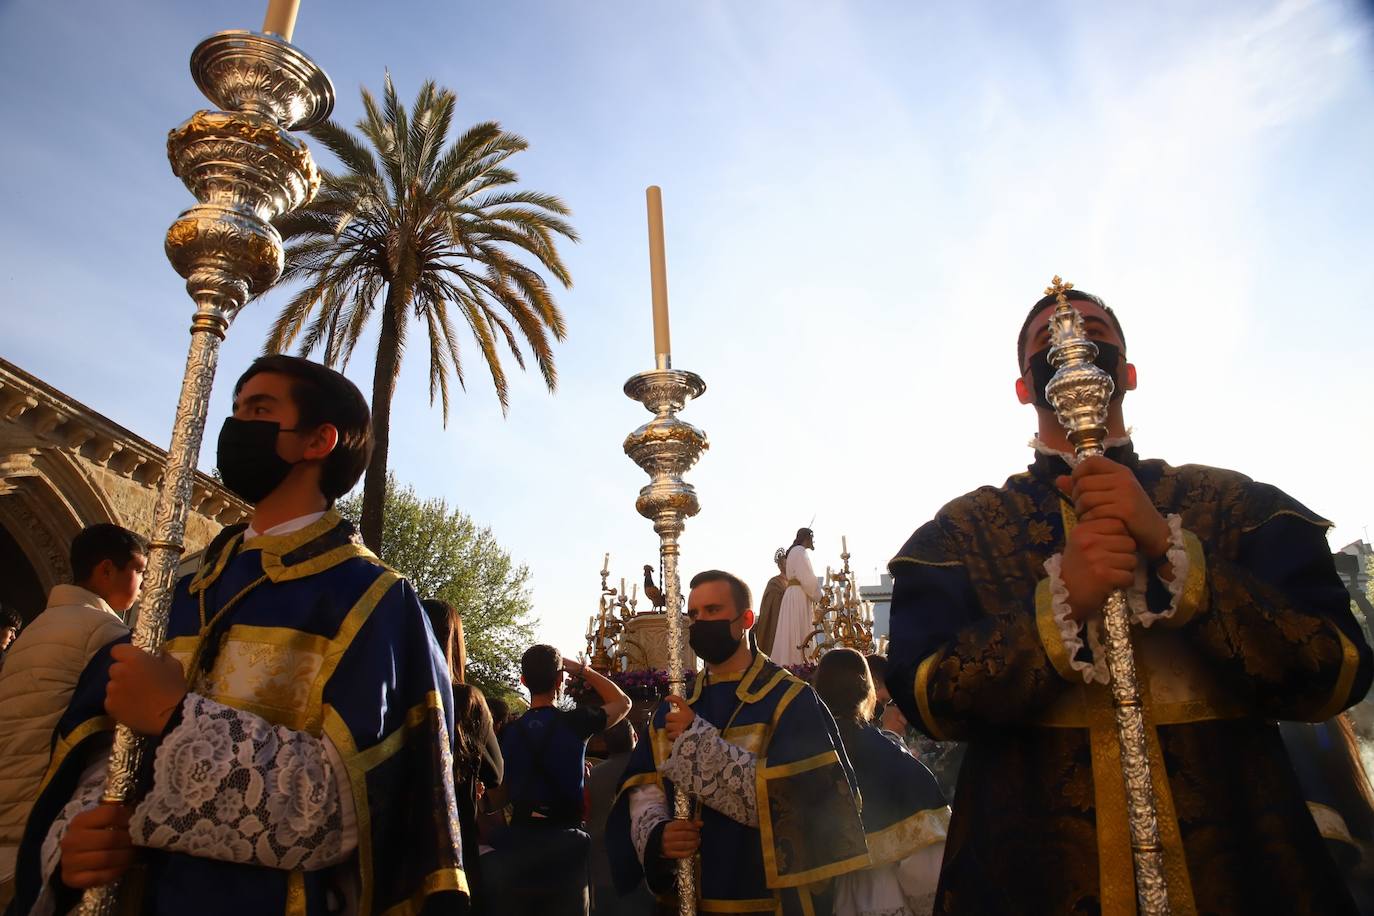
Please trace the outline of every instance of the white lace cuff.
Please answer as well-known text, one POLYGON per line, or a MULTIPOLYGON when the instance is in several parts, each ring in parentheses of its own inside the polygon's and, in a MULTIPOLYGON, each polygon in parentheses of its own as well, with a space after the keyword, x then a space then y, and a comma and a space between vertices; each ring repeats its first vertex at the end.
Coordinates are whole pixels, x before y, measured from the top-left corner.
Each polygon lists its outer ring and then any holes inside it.
POLYGON ((631 837, 639 862, 643 865, 649 840, 654 830, 661 824, 671 819, 667 806, 666 795, 658 785, 632 787, 628 800, 630 811, 631 837))
POLYGON ((222 861, 258 864, 281 869, 319 869, 346 859, 356 844, 356 833, 347 844, 336 766, 323 739, 272 724, 261 717, 190 693, 182 703, 182 721, 163 739, 155 754, 153 787, 131 816, 130 831, 134 843, 222 861))
POLYGON ((663 776, 672 780, 681 790, 700 797, 704 803, 741 824, 752 827, 758 826, 756 786, 756 755, 725 740, 718 729, 699 715, 675 741, 671 753, 660 769, 663 776))
POLYGON ((1159 620, 1171 619, 1178 612, 1190 569, 1190 563, 1180 514, 1170 514, 1166 518, 1170 533, 1165 558, 1171 567, 1173 575, 1172 580, 1160 580, 1168 588, 1171 598, 1170 606, 1163 611, 1153 612, 1148 609, 1146 594, 1148 585, 1147 574, 1143 563, 1137 565, 1135 582, 1128 592, 1128 601, 1133 621, 1147 628, 1159 620))
POLYGON ((1092 620, 1085 626, 1069 618, 1071 611, 1067 588, 1062 579, 1062 554, 1056 553, 1044 562, 1044 567, 1049 580, 1053 621, 1067 654, 1070 667, 1081 675, 1085 683, 1109 683, 1110 679, 1099 621, 1092 620), (1085 636, 1091 660, 1085 661, 1077 657, 1084 647, 1085 636))
POLYGON ((63 808, 55 819, 41 847, 40 873, 42 880, 42 889, 30 912, 30 916, 47 916, 55 912, 56 904, 50 882, 59 869, 61 860, 60 844, 71 820, 84 811, 95 808, 99 803, 103 791, 109 756, 107 751, 98 755, 82 774, 73 797, 63 808))

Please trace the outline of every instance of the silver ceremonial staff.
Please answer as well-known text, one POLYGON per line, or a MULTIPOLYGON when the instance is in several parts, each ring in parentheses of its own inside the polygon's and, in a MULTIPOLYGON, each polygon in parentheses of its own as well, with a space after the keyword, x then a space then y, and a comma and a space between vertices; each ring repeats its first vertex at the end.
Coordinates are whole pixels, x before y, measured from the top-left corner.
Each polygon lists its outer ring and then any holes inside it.
MULTIPOLYGON (((1111 593, 1102 609, 1107 657, 1125 789, 1138 912, 1142 916, 1167 916, 1170 912, 1158 821, 1125 593, 1118 589, 1111 593)), ((1047 385, 1045 392, 1080 460, 1104 454, 1107 418, 1115 381, 1094 363, 1099 348, 1084 334, 1082 314, 1072 307, 1066 293, 1073 287, 1056 275, 1044 294, 1058 297, 1050 322, 1052 344, 1048 360, 1057 370, 1047 385)))
MULTIPOLYGON (((669 690, 681 697, 685 684, 683 660, 684 639, 679 572, 679 539, 687 519, 697 514, 700 506, 694 487, 683 480, 683 475, 709 446, 705 433, 677 417, 688 400, 702 396, 706 387, 700 375, 672 368, 668 354, 657 355, 657 369, 637 374, 626 382, 624 390, 629 397, 643 404, 655 416, 624 439, 624 452, 650 476, 650 483, 642 488, 636 501, 637 512, 651 520, 660 540, 661 580, 666 601, 669 690)), ((677 859, 678 916, 691 916, 695 913, 696 881, 693 858, 677 859)), ((674 792, 674 818, 691 819, 691 798, 683 791, 674 792)))
MULTIPOLYGON (((191 72, 199 89, 221 110, 198 112, 168 135, 168 153, 172 169, 200 202, 177 218, 166 234, 165 251, 195 303, 190 345, 167 458, 155 506, 147 574, 131 637, 135 646, 156 653, 164 640, 196 468, 220 346, 231 320, 248 299, 270 288, 283 270, 283 243, 271 220, 311 200, 321 180, 307 147, 287 131, 307 129, 330 117, 335 95, 327 75, 305 55, 277 34, 226 30, 203 40, 191 54, 191 72)), ((102 802, 123 803, 133 797, 146 741, 121 724, 116 729, 102 802)), ((85 916, 116 912, 119 882, 85 891, 79 911, 85 916)))

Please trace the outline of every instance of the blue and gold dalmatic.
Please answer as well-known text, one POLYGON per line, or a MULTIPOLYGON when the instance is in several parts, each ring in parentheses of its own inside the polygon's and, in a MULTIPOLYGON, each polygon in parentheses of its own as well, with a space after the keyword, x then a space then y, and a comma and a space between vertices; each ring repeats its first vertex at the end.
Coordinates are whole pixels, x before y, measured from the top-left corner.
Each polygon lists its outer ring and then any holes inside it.
MULTIPOLYGON (((766 913, 807 914, 826 909, 828 879, 869 865, 854 779, 833 719, 810 686, 759 653, 745 672, 721 676, 698 675, 685 697, 696 714, 717 727, 725 739, 757 756, 756 783, 759 827, 748 827, 698 802, 696 815, 702 822, 697 911, 704 913, 766 913)), ((649 736, 632 754, 607 825, 607 849, 618 886, 627 893, 644 875, 630 838, 628 793, 638 786, 657 785, 664 790, 671 810, 675 786, 658 771, 672 751, 665 729, 666 703, 659 706, 650 723, 649 736)), ((671 900, 671 890, 658 898, 665 907, 671 900)))
MULTIPOLYGON (((326 893, 337 898, 340 886, 357 890, 359 914, 466 912, 467 895, 452 778, 453 702, 445 665, 410 584, 357 542, 352 525, 332 511, 298 532, 243 541, 243 528, 227 529, 208 547, 198 573, 177 583, 164 650, 184 663, 191 691, 285 727, 330 739, 346 766, 357 820, 358 844, 353 857, 338 866, 311 872, 279 870, 146 849, 141 886, 141 913, 313 914, 326 912, 326 893)), ((110 722, 102 710, 109 654, 105 650, 88 668, 58 732, 52 761, 21 852, 21 893, 36 896, 37 850, 54 816, 72 794, 81 771, 109 737, 110 722)))

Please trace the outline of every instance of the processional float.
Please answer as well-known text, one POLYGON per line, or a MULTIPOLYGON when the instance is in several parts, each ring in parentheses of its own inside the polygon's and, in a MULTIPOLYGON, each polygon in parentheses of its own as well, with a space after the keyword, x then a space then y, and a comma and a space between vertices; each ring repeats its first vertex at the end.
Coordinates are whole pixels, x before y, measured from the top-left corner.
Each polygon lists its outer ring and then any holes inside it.
MULTIPOLYGON (((702 396, 706 386, 700 375, 672 368, 669 326, 661 191, 653 185, 647 191, 655 355, 655 369, 636 374, 623 385, 626 395, 644 405, 655 416, 624 439, 624 452, 650 476, 650 483, 641 489, 635 505, 638 512, 651 521, 660 541, 661 579, 667 623, 668 675, 669 691, 680 696, 684 691, 684 640, 681 587, 679 576, 679 540, 687 519, 696 515, 701 508, 694 488, 682 478, 709 446, 704 432, 677 418, 688 400, 702 396)), ((679 916, 695 914, 696 878, 693 858, 676 859, 676 877, 679 916)), ((673 818, 684 820, 692 818, 691 800, 685 792, 675 792, 673 818)))
MULTIPOLYGON (((1162 847, 1137 674, 1134 660, 1126 593, 1118 588, 1110 594, 1102 610, 1105 634, 1105 644, 1126 798, 1138 913, 1142 916, 1165 916, 1170 913, 1162 847)), ((1046 395, 1076 452, 1078 460, 1104 455, 1107 416, 1115 384, 1111 376, 1094 363, 1099 348, 1084 332, 1082 315, 1071 305, 1066 293, 1073 287, 1056 275, 1044 294, 1058 297, 1050 319, 1051 339, 1049 361, 1057 370, 1046 386, 1046 395)))
MULTIPOLYGON (((283 241, 271 221, 313 199, 321 177, 306 146, 290 134, 325 122, 334 107, 334 88, 324 71, 290 42, 300 0, 272 0, 261 32, 225 31, 206 38, 192 52, 190 66, 196 85, 219 110, 201 110, 169 133, 167 148, 173 172, 200 202, 180 215, 165 235, 165 252, 195 303, 188 354, 169 447, 155 506, 145 583, 132 627, 132 645, 156 653, 163 644, 206 418, 221 343, 233 318, 249 299, 267 290, 280 277, 284 264, 283 241)), ((102 802, 117 804, 133 800, 147 741, 122 724, 116 728, 102 802)), ((85 891, 79 910, 85 916, 113 914, 118 906, 119 882, 85 891)))

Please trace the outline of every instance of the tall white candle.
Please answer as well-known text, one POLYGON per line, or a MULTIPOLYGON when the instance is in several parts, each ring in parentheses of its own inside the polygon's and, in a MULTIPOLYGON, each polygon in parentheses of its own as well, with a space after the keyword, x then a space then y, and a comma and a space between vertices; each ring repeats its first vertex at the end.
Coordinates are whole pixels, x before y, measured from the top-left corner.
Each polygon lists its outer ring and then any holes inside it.
POLYGON ((666 272, 666 262, 661 191, 658 186, 650 186, 646 191, 648 215, 654 348, 655 357, 667 356, 671 353, 666 272))
POLYGON ((847 545, 847 537, 842 534, 842 553, 847 554, 849 553, 847 545))
POLYGON ((263 24, 262 31, 277 35, 287 42, 291 41, 299 9, 300 0, 269 0, 269 5, 263 24))

